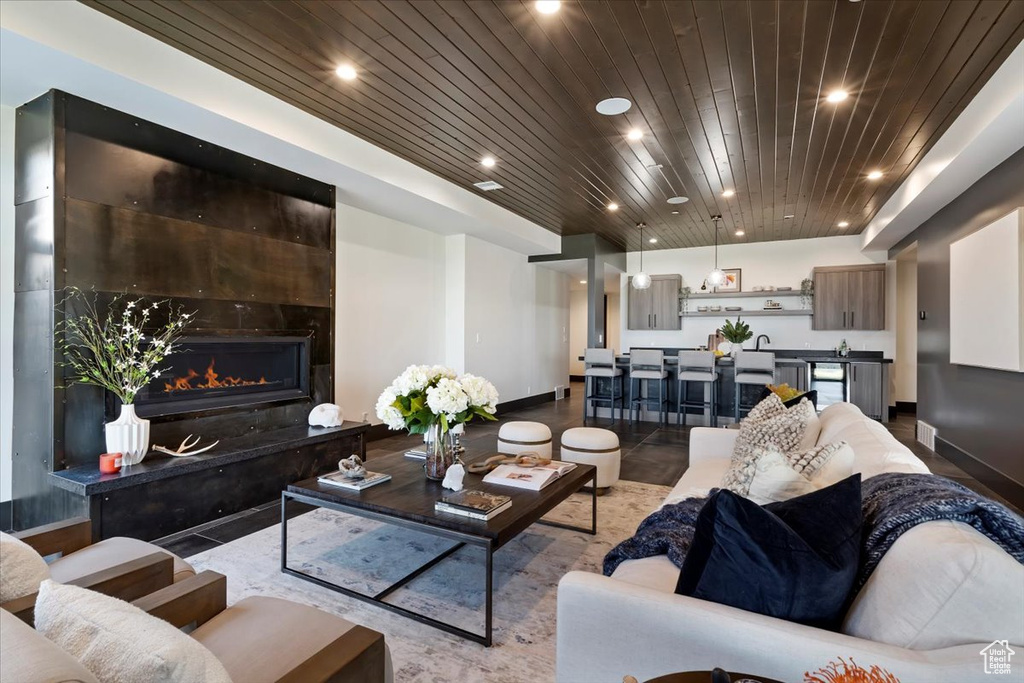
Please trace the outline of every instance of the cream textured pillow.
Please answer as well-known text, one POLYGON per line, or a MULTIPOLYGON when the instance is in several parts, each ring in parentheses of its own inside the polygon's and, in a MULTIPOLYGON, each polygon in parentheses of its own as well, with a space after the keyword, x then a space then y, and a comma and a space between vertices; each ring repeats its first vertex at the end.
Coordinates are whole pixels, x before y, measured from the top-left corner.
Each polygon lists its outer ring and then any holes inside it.
POLYGON ((0 602, 6 602, 35 593, 39 588, 40 583, 50 577, 48 566, 42 557, 29 545, 11 535, 0 532, 0 602))
POLYGON ((40 587, 35 609, 35 628, 78 660, 104 683, 232 683, 223 666, 207 648, 169 623, 148 614, 131 604, 90 590, 45 580, 40 587))
POLYGON ((759 451, 746 497, 759 505, 787 500, 834 484, 852 475, 853 449, 845 442, 835 442, 803 452, 796 451, 784 454, 772 445, 759 451))
POLYGON ((723 478, 720 487, 729 489, 742 496, 746 496, 754 473, 758 456, 768 447, 773 447, 785 454, 799 447, 809 422, 815 415, 813 406, 805 399, 787 410, 778 396, 773 393, 753 408, 747 418, 743 419, 735 443, 730 466, 723 478))

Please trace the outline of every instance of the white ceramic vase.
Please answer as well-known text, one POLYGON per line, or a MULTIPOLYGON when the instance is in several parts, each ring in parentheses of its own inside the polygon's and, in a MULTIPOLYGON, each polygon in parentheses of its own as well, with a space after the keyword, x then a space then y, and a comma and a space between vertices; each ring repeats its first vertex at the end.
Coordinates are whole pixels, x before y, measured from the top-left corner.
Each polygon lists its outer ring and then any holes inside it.
POLYGON ((734 360, 738 354, 743 351, 742 344, 743 343, 733 342, 730 352, 730 355, 734 360))
POLYGON ((105 435, 106 449, 108 453, 121 453, 123 466, 128 466, 140 463, 149 451, 150 421, 137 417, 134 404, 122 404, 120 415, 117 420, 105 424, 105 435))

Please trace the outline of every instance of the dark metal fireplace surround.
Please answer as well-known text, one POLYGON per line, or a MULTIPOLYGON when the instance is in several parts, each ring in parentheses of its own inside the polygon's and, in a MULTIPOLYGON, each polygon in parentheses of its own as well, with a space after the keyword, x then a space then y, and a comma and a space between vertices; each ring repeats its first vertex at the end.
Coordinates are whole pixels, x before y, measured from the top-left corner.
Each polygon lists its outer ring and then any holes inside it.
POLYGON ((366 424, 349 422, 334 428, 309 428, 306 417, 316 404, 334 401, 335 259, 335 187, 67 93, 52 91, 18 108, 15 124, 15 285, 14 394, 12 525, 21 529, 78 516, 90 516, 96 538, 119 536, 154 539, 274 500, 289 484, 334 469, 342 456, 365 453, 366 424), (174 448, 190 435, 216 447, 200 456, 176 458, 152 451, 144 461, 113 475, 98 472, 98 458, 105 448, 103 424, 118 415, 120 406, 97 387, 61 381, 60 350, 47 343, 56 320, 65 313, 63 288, 70 286, 95 293, 100 314, 107 312, 118 293, 153 301, 168 300, 196 314, 178 353, 164 361, 169 371, 137 397, 136 412, 151 420, 150 444, 174 448))
MULTIPOLYGON (((136 412, 144 418, 173 415, 310 397, 309 375, 310 339, 306 337, 286 336, 234 337, 184 337, 177 343, 178 348, 162 363, 162 373, 136 396, 136 412)), ((107 406, 113 408, 116 401, 110 395, 107 406)))

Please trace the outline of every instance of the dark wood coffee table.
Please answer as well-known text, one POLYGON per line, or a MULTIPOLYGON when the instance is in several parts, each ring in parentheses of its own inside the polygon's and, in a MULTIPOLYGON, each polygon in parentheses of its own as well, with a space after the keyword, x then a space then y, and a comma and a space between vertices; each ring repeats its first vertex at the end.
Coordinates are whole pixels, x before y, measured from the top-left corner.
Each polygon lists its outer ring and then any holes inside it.
MULTIPOLYGON (((392 480, 357 493, 319 484, 315 477, 289 486, 282 494, 281 511, 281 568, 283 572, 360 600, 371 603, 420 622, 488 646, 492 642, 493 554, 535 522, 596 535, 597 522, 596 467, 582 464, 538 492, 483 483, 481 475, 466 474, 465 487, 511 496, 512 506, 489 521, 477 521, 454 515, 435 512, 434 505, 445 492, 440 483, 426 480, 421 462, 398 453, 374 459, 367 464, 372 471, 392 474, 392 480), (287 503, 292 500, 407 528, 456 541, 455 545, 376 594, 367 595, 288 567, 287 562, 287 503), (479 546, 486 552, 486 572, 485 629, 482 635, 384 601, 387 596, 430 569, 465 545, 479 546), (592 517, 590 529, 543 520, 542 517, 588 483, 592 483, 592 517)), ((474 458, 465 458, 466 463, 486 459, 491 453, 474 458)))

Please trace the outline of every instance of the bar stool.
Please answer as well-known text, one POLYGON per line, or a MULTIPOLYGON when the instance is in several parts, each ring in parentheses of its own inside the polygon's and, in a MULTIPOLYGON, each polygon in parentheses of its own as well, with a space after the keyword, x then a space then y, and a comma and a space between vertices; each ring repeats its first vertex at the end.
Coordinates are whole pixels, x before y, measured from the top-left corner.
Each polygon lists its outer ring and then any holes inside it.
POLYGON ((677 386, 678 390, 677 413, 679 417, 679 424, 684 425, 690 409, 699 408, 702 414, 708 409, 710 413, 709 417, 712 428, 717 426, 717 384, 716 359, 713 351, 680 351, 678 355, 677 386), (687 389, 690 382, 697 382, 710 387, 702 387, 701 401, 687 401, 687 389), (708 400, 702 400, 707 395, 708 400))
MULTIPOLYGON (((769 352, 750 352, 742 351, 736 354, 734 362, 735 374, 735 393, 734 402, 735 406, 734 414, 738 423, 741 417, 741 395, 742 387, 748 385, 755 385, 764 386, 774 383, 774 371, 775 365, 774 354, 769 352)), ((750 405, 746 406, 747 412, 754 406, 750 405)))
POLYGON ((613 424, 615 420, 615 405, 617 401, 621 406, 624 400, 623 371, 615 365, 615 354, 613 349, 599 348, 587 348, 584 355, 585 368, 584 377, 584 386, 583 419, 585 424, 587 420, 589 409, 592 405, 608 403, 610 407, 610 413, 613 424), (597 378, 610 378, 610 393, 604 394, 598 392, 599 383, 597 378), (618 378, 619 389, 617 397, 615 390, 616 378, 618 378))
POLYGON ((664 354, 663 350, 643 349, 633 349, 630 353, 629 398, 629 423, 632 424, 634 404, 637 406, 639 420, 641 407, 651 405, 654 400, 649 396, 643 398, 643 389, 644 381, 658 380, 659 396, 653 404, 659 407, 659 424, 663 422, 663 412, 667 419, 668 391, 668 374, 665 368, 664 354), (633 398, 633 380, 639 380, 639 394, 638 398, 633 398))

